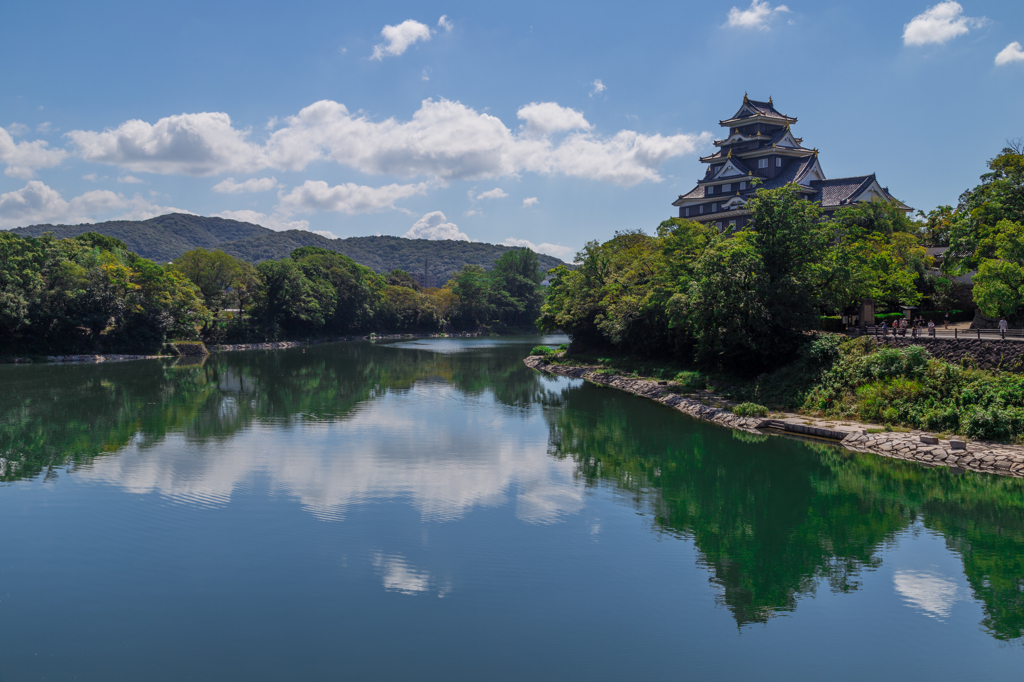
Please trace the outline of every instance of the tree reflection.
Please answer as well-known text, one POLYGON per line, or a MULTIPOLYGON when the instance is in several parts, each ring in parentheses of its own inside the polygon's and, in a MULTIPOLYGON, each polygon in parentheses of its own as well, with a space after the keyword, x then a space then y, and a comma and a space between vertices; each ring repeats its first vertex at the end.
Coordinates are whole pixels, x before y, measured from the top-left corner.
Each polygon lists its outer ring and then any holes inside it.
POLYGON ((563 409, 549 412, 552 453, 575 460, 578 476, 591 486, 606 480, 631 493, 635 505, 651 510, 657 530, 692 539, 721 594, 720 599, 740 625, 765 622, 776 615, 794 610, 801 596, 811 594, 822 584, 839 593, 858 589, 860 572, 879 566, 879 549, 917 519, 945 536, 950 547, 962 556, 967 578, 986 615, 982 626, 997 639, 1012 640, 1024 634, 1024 481, 980 475, 957 476, 945 468, 932 468, 845 451, 835 446, 798 443, 788 439, 733 432, 705 424, 681 423, 679 415, 666 408, 655 408, 643 400, 588 386, 565 390, 563 409))

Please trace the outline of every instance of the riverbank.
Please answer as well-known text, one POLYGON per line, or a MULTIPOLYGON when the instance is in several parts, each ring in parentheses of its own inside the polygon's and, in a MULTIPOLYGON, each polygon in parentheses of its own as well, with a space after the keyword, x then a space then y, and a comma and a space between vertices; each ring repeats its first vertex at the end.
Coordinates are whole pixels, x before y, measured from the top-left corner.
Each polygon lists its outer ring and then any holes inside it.
POLYGON ((730 412, 730 402, 707 392, 681 393, 679 382, 629 377, 607 373, 607 369, 597 366, 575 366, 552 364, 545 356, 533 355, 523 360, 526 366, 543 373, 581 379, 592 383, 625 391, 660 403, 696 418, 723 426, 752 433, 788 433, 792 435, 819 438, 834 442, 850 450, 917 462, 925 466, 946 466, 958 471, 971 471, 1024 478, 1024 447, 977 441, 946 439, 940 435, 917 430, 887 431, 882 426, 844 420, 814 418, 787 412, 776 413, 767 417, 743 417, 730 412))

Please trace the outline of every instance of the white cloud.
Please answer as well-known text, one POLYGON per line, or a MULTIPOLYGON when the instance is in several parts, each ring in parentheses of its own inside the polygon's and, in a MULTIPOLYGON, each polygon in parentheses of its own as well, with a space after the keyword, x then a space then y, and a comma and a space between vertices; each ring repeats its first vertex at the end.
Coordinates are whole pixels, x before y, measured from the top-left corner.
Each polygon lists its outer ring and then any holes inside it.
POLYGON ((960 597, 956 583, 949 579, 931 572, 924 572, 904 570, 898 570, 894 576, 894 588, 912 607, 922 610, 928 616, 941 619, 949 616, 953 605, 960 597))
MULTIPOLYGON (((90 173, 82 176, 83 179, 92 182, 98 182, 101 178, 95 173, 90 173)), ((107 179, 105 177, 101 179, 107 179)))
MULTIPOLYGON (((332 232, 325 230, 315 230, 311 232, 318 235, 319 235, 328 239, 338 239, 338 237, 332 232)), ((305 220, 300 222, 306 222, 305 220)))
POLYGON ((917 46, 933 43, 941 44, 959 36, 968 33, 970 29, 980 27, 986 23, 985 17, 975 18, 961 16, 963 9, 959 3, 952 0, 948 0, 929 8, 924 12, 914 17, 909 23, 904 26, 903 41, 906 46, 917 46))
POLYGON ((217 217, 255 224, 277 231, 292 230, 308 230, 309 221, 303 220, 291 220, 287 217, 277 213, 270 215, 252 210, 244 210, 232 211, 226 210, 216 214, 217 217))
POLYGON ((351 214, 371 211, 391 207, 395 201, 418 194, 424 194, 429 187, 427 183, 401 185, 395 184, 379 187, 372 187, 346 183, 331 187, 324 181, 315 181, 307 180, 303 185, 295 188, 289 193, 281 195, 279 207, 285 213, 307 213, 319 210, 336 211, 351 214))
POLYGON ((420 40, 426 41, 431 39, 431 31, 429 27, 417 21, 409 19, 396 26, 386 25, 380 33, 386 42, 375 46, 371 59, 381 60, 385 55, 398 56, 404 53, 411 45, 420 40))
POLYGON ((279 185, 274 177, 264 178, 252 178, 240 183, 236 182, 231 176, 213 186, 213 191, 220 193, 236 194, 241 193, 250 193, 268 191, 275 189, 279 185))
POLYGON ((584 117, 582 113, 567 107, 563 107, 553 102, 538 103, 534 102, 520 108, 516 114, 519 119, 526 121, 525 127, 527 132, 535 134, 547 134, 578 129, 590 130, 592 126, 584 117))
POLYGON ((437 23, 438 27, 446 31, 447 32, 451 32, 453 29, 453 25, 451 21, 447 19, 447 15, 442 15, 439 19, 437 23))
POLYGON ((540 200, 536 197, 531 197, 523 199, 523 208, 530 208, 538 205, 540 200))
POLYGON ((156 205, 137 195, 129 200, 122 195, 108 190, 94 190, 68 200, 64 199, 59 192, 39 181, 30 181, 21 189, 0 195, 0 229, 43 223, 55 223, 74 224, 94 222, 98 216, 128 209, 122 213, 115 219, 138 220, 168 213, 189 213, 183 209, 156 205))
POLYGON ((7 132, 13 137, 20 137, 25 135, 31 130, 27 125, 15 122, 6 127, 7 132))
POLYGON ((1002 51, 998 53, 995 59, 995 64, 1000 66, 1016 62, 1024 62, 1024 49, 1019 42, 1015 41, 1007 45, 1002 51))
POLYGON ((170 174, 207 175, 225 172, 253 172, 270 168, 299 172, 316 161, 331 161, 370 175, 385 174, 402 178, 429 177, 438 180, 497 178, 531 172, 543 175, 560 174, 630 186, 645 181, 660 181, 659 166, 669 158, 690 154, 711 139, 710 134, 645 135, 625 129, 610 137, 596 134, 581 113, 554 103, 532 103, 519 110, 519 118, 526 122, 524 131, 514 133, 498 117, 478 112, 455 101, 426 99, 408 122, 392 118, 378 122, 351 113, 343 104, 327 100, 314 103, 289 118, 261 144, 248 141, 249 131, 234 130, 226 113, 185 114, 161 119, 155 124, 132 120, 105 132, 74 131, 68 134, 84 160, 120 166, 126 170, 170 174), (556 143, 548 134, 570 131, 556 143))
POLYGON ((424 81, 429 81, 430 79, 430 69, 428 68, 424 68, 422 72, 421 80, 424 81))
POLYGON ((54 130, 51 122, 47 121, 37 125, 36 132, 45 134, 54 130))
POLYGON ((124 175, 117 178, 117 182, 121 183, 130 184, 140 184, 144 182, 142 180, 131 175, 124 175))
POLYGON ((607 90, 607 85, 606 87, 600 79, 595 79, 592 84, 593 88, 589 95, 592 97, 596 94, 599 94, 607 90))
POLYGON ((484 214, 482 212, 475 209, 467 209, 463 214, 464 217, 471 217, 484 214))
POLYGON ((524 248, 528 248, 536 252, 553 256, 567 262, 571 262, 571 260, 575 254, 575 250, 571 247, 548 243, 535 244, 527 240, 509 237, 502 242, 503 245, 524 248))
MULTIPOLYGON (((5 175, 25 179, 33 177, 35 169, 44 168, 49 168, 59 165, 68 155, 64 149, 49 149, 47 141, 41 140, 15 142, 11 132, 0 127, 0 163, 6 164, 5 175)), ((22 134, 21 128, 15 128, 15 134, 22 134)))
POLYGON ((77 148, 79 156, 87 161, 114 165, 141 172, 198 176, 210 175, 228 171, 253 172, 266 166, 261 149, 246 140, 250 132, 235 130, 227 113, 206 112, 194 114, 182 114, 163 118, 152 124, 139 120, 130 120, 115 129, 99 132, 76 130, 66 134, 77 148))
POLYGON ((411 239, 446 240, 471 241, 465 233, 460 232, 455 224, 448 222, 444 212, 436 211, 427 214, 415 222, 411 228, 404 236, 411 239))
POLYGON ((750 7, 744 11, 734 6, 730 9, 725 27, 734 28, 769 30, 771 22, 777 14, 789 12, 789 8, 785 5, 779 5, 773 8, 767 0, 752 0, 750 7))
POLYGON ((504 198, 508 196, 508 194, 500 188, 494 188, 494 189, 483 192, 476 197, 478 199, 495 199, 504 198))

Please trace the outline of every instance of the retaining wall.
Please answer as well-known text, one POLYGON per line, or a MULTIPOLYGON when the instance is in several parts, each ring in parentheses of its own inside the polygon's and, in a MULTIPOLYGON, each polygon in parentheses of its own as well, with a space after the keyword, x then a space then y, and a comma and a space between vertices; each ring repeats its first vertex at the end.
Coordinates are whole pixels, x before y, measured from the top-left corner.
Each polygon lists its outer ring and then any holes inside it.
POLYGON ((966 338, 955 339, 922 337, 913 338, 905 337, 890 337, 869 337, 880 347, 887 346, 901 348, 916 345, 926 348, 933 356, 954 363, 958 363, 969 356, 973 358, 981 369, 1000 369, 1005 371, 1020 372, 1024 371, 1024 340, 981 340, 966 338))

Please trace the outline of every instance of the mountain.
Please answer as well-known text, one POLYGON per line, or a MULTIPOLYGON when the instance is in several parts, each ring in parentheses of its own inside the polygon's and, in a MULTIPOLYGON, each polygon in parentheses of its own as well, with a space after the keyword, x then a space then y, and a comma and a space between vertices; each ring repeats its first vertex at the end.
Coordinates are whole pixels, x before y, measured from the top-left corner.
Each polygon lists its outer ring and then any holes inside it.
MULTIPOLYGON (((428 285, 441 285, 466 264, 480 265, 489 269, 500 256, 513 247, 466 241, 409 239, 389 236, 360 237, 329 239, 311 232, 298 230, 276 231, 257 225, 228 219, 182 214, 170 214, 142 221, 120 221, 75 225, 35 225, 11 230, 15 235, 36 237, 51 231, 59 238, 67 238, 91 231, 121 239, 135 253, 159 263, 166 263, 194 248, 218 249, 252 263, 285 257, 301 246, 316 246, 342 253, 381 274, 397 269, 407 270, 422 281, 426 267, 428 285)), ((560 259, 538 253, 541 268, 545 270, 564 264, 560 259)))

